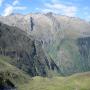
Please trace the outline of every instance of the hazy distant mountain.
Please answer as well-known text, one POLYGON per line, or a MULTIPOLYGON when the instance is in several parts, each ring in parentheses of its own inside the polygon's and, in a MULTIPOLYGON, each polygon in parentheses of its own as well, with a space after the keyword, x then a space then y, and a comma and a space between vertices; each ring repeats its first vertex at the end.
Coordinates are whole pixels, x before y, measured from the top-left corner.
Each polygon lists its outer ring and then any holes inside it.
MULTIPOLYGON (((78 18, 63 16, 57 15, 52 13, 42 14, 37 13, 39 14, 34 14, 22 15, 18 14, 7 16, 6 17, 0 16, 0 21, 7 25, 17 27, 26 32, 27 32, 27 35, 29 35, 33 36, 34 39, 40 41, 44 50, 44 51, 49 58, 50 59, 49 62, 52 59, 54 63, 58 69, 58 70, 61 74, 66 75, 78 72, 89 71, 90 69, 90 23, 85 21, 78 18)), ((56 69, 52 67, 52 69, 56 71, 56 69)), ((44 57, 42 56, 44 55, 40 54, 42 58, 44 57)), ((28 49, 26 48, 29 48, 25 46, 24 48, 28 49)), ((25 59, 27 60, 26 57, 25 59)), ((27 41, 26 43, 28 43, 27 41)), ((40 68, 42 68, 41 66, 40 68)), ((36 61, 35 62, 36 64, 36 61)))

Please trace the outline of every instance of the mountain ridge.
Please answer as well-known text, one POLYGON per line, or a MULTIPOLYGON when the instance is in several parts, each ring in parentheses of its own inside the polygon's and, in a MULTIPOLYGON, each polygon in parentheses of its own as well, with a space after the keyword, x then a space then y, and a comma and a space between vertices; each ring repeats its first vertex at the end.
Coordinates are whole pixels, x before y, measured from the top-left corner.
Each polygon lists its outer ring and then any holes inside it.
POLYGON ((59 66, 59 72, 63 74, 64 75, 71 75, 71 74, 84 71, 88 71, 90 69, 85 67, 82 65, 85 63, 84 59, 86 59, 86 62, 89 67, 90 65, 88 62, 89 60, 89 54, 87 59, 85 55, 82 56, 81 52, 88 53, 89 53, 89 49, 87 51, 88 45, 84 45, 83 43, 89 43, 89 39, 83 39, 84 38, 89 38, 90 36, 90 23, 83 20, 71 17, 64 16, 60 16, 52 13, 49 13, 45 14, 37 14, 19 15, 12 15, 4 17, 0 17, 0 21, 3 23, 8 24, 6 25, 17 27, 21 29, 21 33, 23 31, 25 31, 29 37, 29 35, 31 36, 36 40, 40 42, 42 45, 43 50, 49 58, 50 60, 52 59, 56 65, 58 68, 59 66), (82 51, 79 50, 82 48, 82 51), (81 68, 83 67, 84 69, 81 68), (80 39, 81 37, 82 39, 80 39))

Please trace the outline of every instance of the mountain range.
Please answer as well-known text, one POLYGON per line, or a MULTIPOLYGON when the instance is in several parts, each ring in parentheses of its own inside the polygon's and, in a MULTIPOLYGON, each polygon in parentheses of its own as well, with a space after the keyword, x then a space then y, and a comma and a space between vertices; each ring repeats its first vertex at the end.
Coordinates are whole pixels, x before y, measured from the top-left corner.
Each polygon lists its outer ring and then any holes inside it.
MULTIPOLYGON (((14 14, 7 16, 0 16, 0 58, 1 56, 0 64, 1 68, 2 66, 0 73, 5 72, 6 76, 10 78, 10 76, 7 76, 7 71, 5 68, 3 72, 3 68, 2 61, 6 64, 6 63, 10 66, 16 68, 18 72, 24 73, 20 76, 27 78, 28 77, 42 76, 45 77, 62 76, 66 76, 71 75, 75 73, 88 72, 90 71, 90 23, 78 18, 65 16, 61 16, 50 12, 50 13, 43 14, 39 13, 33 13, 25 15, 18 14, 14 14), (4 61, 2 59, 5 58, 10 58, 4 61)), ((1 74, 2 77, 5 77, 3 76, 5 75, 1 74)), ((15 71, 14 74, 15 75, 16 75, 15 71)), ((12 82, 13 80, 12 78, 12 80, 10 79, 12 82)), ((15 70, 10 70, 13 71, 14 71, 15 70)))

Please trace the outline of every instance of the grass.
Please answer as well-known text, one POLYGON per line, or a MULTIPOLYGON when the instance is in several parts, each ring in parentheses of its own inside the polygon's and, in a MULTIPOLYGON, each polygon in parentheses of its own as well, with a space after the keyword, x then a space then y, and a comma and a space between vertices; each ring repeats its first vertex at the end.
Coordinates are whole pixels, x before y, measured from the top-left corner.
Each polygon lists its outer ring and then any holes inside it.
POLYGON ((17 88, 17 90, 90 90, 90 72, 77 74, 70 76, 66 77, 56 76, 49 78, 45 77, 41 77, 37 76, 32 78, 29 76, 24 72, 20 70, 14 66, 8 63, 9 60, 12 60, 8 57, 6 57, 0 56, 0 76, 2 72, 4 78, 8 79, 12 82, 14 83, 17 88))
POLYGON ((27 84, 25 85, 24 83, 24 86, 21 86, 19 87, 23 89, 21 90, 90 90, 90 73, 84 73, 80 74, 77 74, 72 76, 66 77, 59 77, 47 78, 39 77, 39 76, 32 78, 32 80, 27 84))
MULTIPOLYGON (((10 60, 11 60, 11 58, 3 56, 0 56, 0 75, 4 80, 9 79, 18 89, 19 87, 19 85, 23 85, 24 83, 28 83, 30 79, 30 76, 29 76, 24 72, 12 65, 7 62, 10 60)), ((19 90, 20 90, 20 89, 19 88, 19 90)))

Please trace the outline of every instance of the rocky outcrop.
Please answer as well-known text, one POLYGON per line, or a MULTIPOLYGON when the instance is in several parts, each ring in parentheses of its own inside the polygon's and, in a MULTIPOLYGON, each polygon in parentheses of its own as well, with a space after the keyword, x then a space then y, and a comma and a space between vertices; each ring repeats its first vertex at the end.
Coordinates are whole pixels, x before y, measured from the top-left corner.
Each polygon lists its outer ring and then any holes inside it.
POLYGON ((9 56, 13 59, 12 60, 10 63, 16 66, 24 71, 28 73, 32 76, 36 76, 38 75, 42 76, 46 76, 48 75, 48 71, 50 70, 54 70, 51 67, 51 60, 49 60, 45 54, 45 52, 43 51, 41 42, 36 40, 32 37, 30 36, 25 32, 16 27, 11 27, 4 24, 0 23, 0 54, 5 56, 9 56))
POLYGON ((31 31, 33 31, 34 25, 33 19, 34 18, 30 17, 30 21, 31 31))

